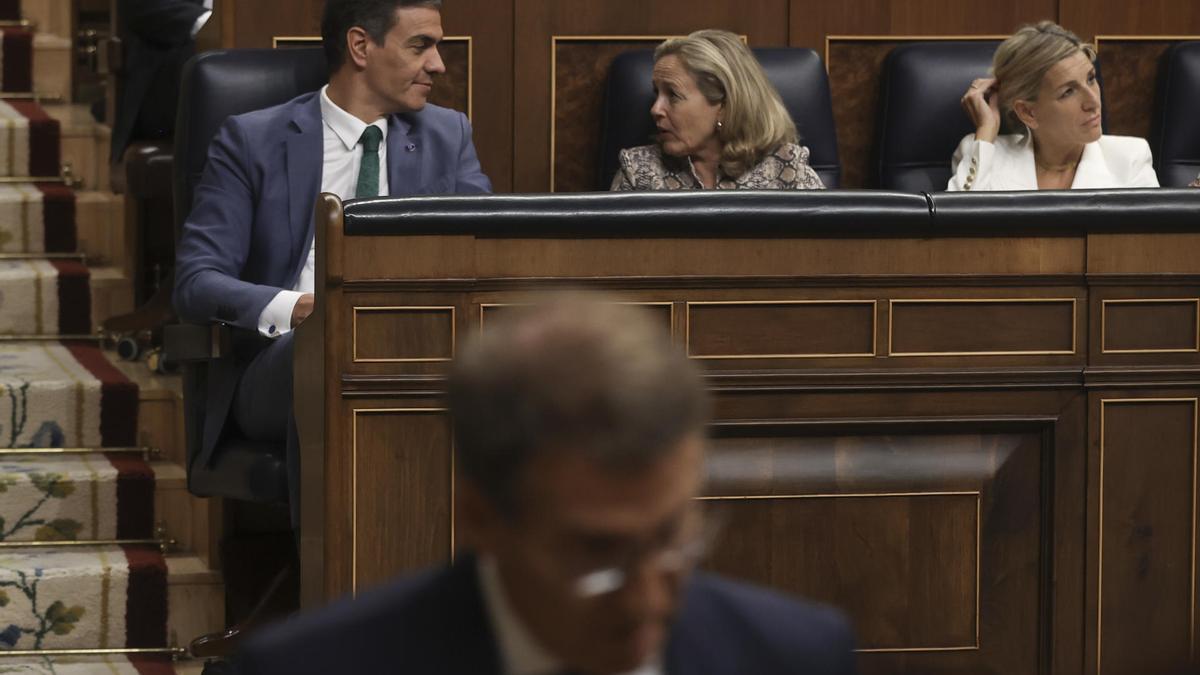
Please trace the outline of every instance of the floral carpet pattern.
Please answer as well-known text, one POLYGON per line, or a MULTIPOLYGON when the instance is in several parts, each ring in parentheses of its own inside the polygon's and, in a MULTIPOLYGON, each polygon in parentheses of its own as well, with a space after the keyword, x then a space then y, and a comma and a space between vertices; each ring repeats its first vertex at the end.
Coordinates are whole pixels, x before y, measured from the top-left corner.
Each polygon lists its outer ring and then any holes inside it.
MULTIPOLYGON (((137 445, 138 387, 115 368, 95 341, 70 338, 94 334, 89 268, 76 251, 76 209, 74 190, 54 180, 60 173, 60 125, 35 100, 0 99, 0 176, 13 179, 0 186, 0 316, 0 380, 0 510, 0 612, 0 673, 105 673, 150 675, 176 672, 169 660, 153 656, 4 656, 5 651, 147 648, 167 647, 167 564, 157 545, 121 543, 153 538, 156 474, 141 454, 113 450, 137 445)), ((34 92, 32 30, 6 27, 0 30, 0 91, 34 92)), ((0 0, 0 20, 20 19, 19 0, 0 0)))

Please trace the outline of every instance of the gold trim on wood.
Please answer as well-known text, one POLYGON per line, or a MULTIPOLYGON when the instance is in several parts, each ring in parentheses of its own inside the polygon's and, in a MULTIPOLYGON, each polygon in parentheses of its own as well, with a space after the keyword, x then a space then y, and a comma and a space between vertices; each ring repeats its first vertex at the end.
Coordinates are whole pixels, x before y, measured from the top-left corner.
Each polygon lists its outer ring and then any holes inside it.
POLYGON ((158 548, 164 553, 175 549, 178 543, 175 539, 105 539, 103 540, 45 540, 23 541, 0 541, 0 550, 8 550, 26 548, 72 548, 76 549, 112 546, 141 546, 158 548))
POLYGON ((1115 42, 1170 42, 1193 41, 1200 40, 1200 35, 1096 35, 1091 43, 1099 53, 1101 42, 1104 40, 1115 42))
MULTIPOLYGON (((444 36, 441 42, 465 42, 467 46, 467 108, 465 112, 469 120, 473 121, 473 87, 474 63, 473 36, 444 36)), ((283 47, 318 46, 322 44, 322 39, 318 36, 273 36, 272 41, 272 48, 277 49, 283 47)))
POLYGON ((686 353, 689 358, 700 360, 784 359, 827 358, 851 358, 874 357, 878 354, 877 334, 878 320, 878 300, 872 299, 852 300, 816 300, 758 300, 736 301, 685 301, 685 343, 686 353), (696 355, 691 352, 691 310, 693 305, 698 306, 727 305, 867 305, 872 306, 871 332, 872 346, 871 352, 861 353, 856 352, 836 353, 737 355, 696 355))
POLYGON ((962 646, 875 648, 855 649, 860 653, 902 653, 976 651, 980 649, 981 607, 982 525, 982 491, 937 491, 882 493, 832 493, 769 495, 718 495, 697 497, 701 501, 717 502, 722 501, 783 500, 802 499, 867 498, 975 496, 976 508, 976 558, 975 581, 975 613, 974 622, 975 644, 962 646))
POLYGON ((1096 644, 1096 675, 1102 675, 1102 636, 1104 497, 1105 419, 1106 406, 1110 404, 1123 405, 1165 403, 1191 403, 1193 408, 1192 475, 1192 500, 1190 558, 1189 623, 1189 656, 1194 659, 1195 653, 1197 562, 1196 556, 1198 504, 1197 497, 1198 481, 1197 466, 1200 456, 1200 397, 1162 397, 1158 398, 1117 398, 1100 400, 1097 524, 1097 547, 1096 644))
MULTIPOLYGON (((357 591, 357 565, 358 515, 357 511, 358 477, 357 452, 358 448, 357 429, 357 422, 359 414, 391 414, 402 413, 411 414, 448 413, 448 407, 428 407, 426 408, 354 408, 351 412, 351 537, 350 547, 351 567, 351 577, 350 594, 355 595, 357 591)), ((451 533, 450 540, 450 556, 454 554, 454 517, 453 488, 455 479, 454 472, 453 440, 451 446, 451 470, 450 481, 451 489, 450 522, 451 533)))
POLYGON ((110 453, 123 454, 141 454, 149 456, 157 456, 160 452, 159 448, 149 447, 61 447, 57 448, 6 448, 0 449, 0 456, 21 455, 47 455, 70 454, 106 454, 110 453))
POLYGON ((1115 299, 1105 299, 1101 301, 1101 354, 1145 354, 1168 353, 1191 353, 1200 352, 1200 297, 1180 297, 1176 298, 1115 299), (1193 302, 1196 306, 1195 347, 1191 348, 1161 349, 1107 349, 1106 344, 1107 332, 1106 313, 1108 304, 1137 304, 1180 303, 1193 302))
POLYGON ((0 342, 45 341, 101 341, 102 337, 98 335, 86 334, 79 334, 75 335, 69 334, 0 334, 0 342))
MULTIPOLYGON (((675 303, 671 301, 649 301, 645 302, 637 301, 620 301, 614 304, 647 307, 667 307, 670 311, 670 334, 674 336, 675 308, 675 303)), ((482 335, 484 311, 487 308, 516 307, 521 306, 528 306, 532 303, 479 303, 479 323, 478 330, 482 335)))
POLYGON ((108 648, 86 649, 49 649, 27 650, 0 650, 0 659, 27 657, 81 656, 124 655, 144 655, 161 654, 176 657, 186 656, 187 650, 180 647, 168 647, 164 648, 108 648))
POLYGON ((1077 298, 931 298, 925 299, 915 298, 889 299, 888 326, 888 355, 896 357, 966 356, 1059 355, 1075 355, 1078 350, 1078 305, 1077 298), (937 352, 893 352, 893 323, 894 311, 891 307, 898 304, 951 304, 974 303, 1064 303, 1070 301, 1072 309, 1072 337, 1070 350, 1022 350, 1000 351, 959 351, 937 352))
POLYGON ((352 362, 357 363, 422 363, 447 362, 452 360, 455 352, 456 334, 456 308, 452 306, 353 306, 352 311, 352 362), (360 358, 357 351, 358 343, 357 338, 358 312, 409 311, 446 312, 447 309, 450 313, 451 328, 450 357, 374 358, 360 358))
POLYGON ((826 69, 828 72, 830 51, 830 43, 835 41, 844 42, 895 42, 946 41, 1003 41, 1011 35, 945 35, 923 36, 911 35, 826 35, 824 47, 824 56, 826 69))

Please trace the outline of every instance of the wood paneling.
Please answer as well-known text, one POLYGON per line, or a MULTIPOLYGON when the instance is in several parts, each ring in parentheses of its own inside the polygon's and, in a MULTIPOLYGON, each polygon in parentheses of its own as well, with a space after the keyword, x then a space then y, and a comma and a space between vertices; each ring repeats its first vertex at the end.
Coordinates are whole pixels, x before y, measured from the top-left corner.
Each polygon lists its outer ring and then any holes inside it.
POLYGON ((1074 354, 1076 350, 1076 301, 1070 298, 1018 299, 965 298, 960 299, 892 300, 890 304, 890 356, 902 356, 1036 354, 1074 354))
POLYGON ((958 35, 1009 34, 1019 25, 1057 16, 1058 4, 1057 0, 1016 0, 1010 3, 964 2, 953 0, 910 0, 902 3, 885 0, 850 0, 840 3, 812 3, 799 0, 791 0, 789 44, 821 50, 826 35, 958 35))
MULTIPOLYGON (((1044 233, 1025 228, 1021 237, 939 237, 919 223, 837 236, 815 226, 755 239, 709 232, 697 237, 640 235, 662 212, 631 212, 630 237, 578 238, 569 222, 497 237, 494 221, 457 222, 454 235, 345 236, 340 211, 321 212, 317 246, 318 308, 297 335, 298 418, 303 436, 305 589, 309 605, 343 594, 356 584, 446 556, 451 543, 452 437, 439 408, 444 407, 444 364, 353 364, 352 307, 454 307, 455 341, 476 333, 495 306, 528 303, 528 292, 578 286, 616 291, 622 301, 649 304, 697 354, 750 355, 749 359, 702 359, 716 420, 707 494, 729 513, 729 525, 711 563, 716 569, 836 603, 851 612, 859 625, 863 673, 1121 673, 1138 663, 1187 655, 1194 603, 1197 353, 1102 354, 1098 345, 1106 331, 1119 346, 1182 344, 1196 319, 1195 234, 1153 229, 1155 222, 1104 223, 1105 234, 1086 233, 1097 217, 1087 204, 1044 233), (873 336, 882 347, 891 336, 903 349, 953 352, 939 357, 899 358, 887 353, 852 358, 769 359, 780 346, 859 349, 873 336)), ((409 330, 381 325, 378 339, 406 341, 395 353, 424 353, 444 325, 409 330)))
POLYGON ((419 569, 446 559, 451 551, 451 441, 449 420, 444 412, 436 409, 357 409, 353 410, 350 452, 353 458, 351 505, 354 523, 373 523, 369 529, 352 528, 353 564, 353 590, 362 589, 391 578, 399 571, 419 569))
POLYGON ((1164 35, 1200 35, 1200 5, 1189 0, 1150 0, 1146 2, 1129 3, 1118 0, 1060 0, 1057 14, 1059 22, 1087 39, 1097 35, 1134 35, 1141 36, 1164 35))
POLYGON ((850 612, 859 634, 859 648, 892 665, 885 672, 931 672, 952 666, 974 672, 1036 672, 1040 660, 1038 626, 1014 618, 1038 614, 1042 577, 1050 570, 1043 523, 1044 440, 1040 433, 963 433, 961 423, 943 434, 914 433, 900 423, 889 428, 830 437, 798 425, 719 424, 709 465, 710 502, 725 519, 725 533, 710 563, 718 570, 835 604, 850 612), (936 473, 913 469, 920 466, 944 467, 936 473))
POLYGON ((731 301, 711 303, 689 303, 687 307, 687 352, 690 357, 706 359, 785 358, 807 358, 827 356, 874 356, 876 303, 872 301, 764 301, 731 301))
POLYGON ((354 307, 352 320, 353 362, 373 362, 449 361, 453 356, 455 340, 455 315, 453 307, 354 307))
POLYGON ((829 495, 734 501, 721 506, 728 534, 721 540, 711 563, 714 569, 843 607, 853 618, 858 634, 858 649, 873 651, 918 650, 932 652, 976 649, 978 634, 978 497, 974 494, 829 495))
MULTIPOLYGON (((553 120, 551 146, 552 159, 551 192, 591 191, 596 189, 599 158, 599 133, 603 118, 603 93, 609 67, 613 59, 622 52, 635 49, 651 49, 661 42, 661 36, 649 36, 636 39, 611 39, 580 36, 553 39, 552 76, 552 94, 553 120)), ((646 82, 647 91, 652 86, 646 82)))
POLYGON ((1133 41, 1099 39, 1098 44, 1098 58, 1103 85, 1107 122, 1107 133, 1147 138, 1150 134, 1159 60, 1171 43, 1163 40, 1133 41))
POLYGON ((1101 301, 1101 354, 1127 353, 1137 354, 1152 353, 1186 353, 1200 351, 1200 298, 1160 298, 1149 297, 1140 299, 1105 299, 1101 301))
MULTIPOLYGON (((674 319, 675 315, 674 304, 669 302, 651 302, 647 303, 631 301, 626 304, 637 305, 644 308, 655 317, 666 334, 670 335, 674 333, 674 319)), ((528 304, 498 303, 491 303, 486 300, 481 300, 479 306, 479 327, 481 331, 487 327, 488 323, 497 319, 499 315, 514 311, 520 311, 522 307, 528 307, 528 304)))
POLYGON ((1095 599, 1093 638, 1095 671, 1101 675, 1160 671, 1189 658, 1195 637, 1196 583, 1196 543, 1197 399, 1142 395, 1135 398, 1109 398, 1103 394, 1097 396, 1099 425, 1097 444, 1096 528, 1098 541, 1094 563, 1095 599))

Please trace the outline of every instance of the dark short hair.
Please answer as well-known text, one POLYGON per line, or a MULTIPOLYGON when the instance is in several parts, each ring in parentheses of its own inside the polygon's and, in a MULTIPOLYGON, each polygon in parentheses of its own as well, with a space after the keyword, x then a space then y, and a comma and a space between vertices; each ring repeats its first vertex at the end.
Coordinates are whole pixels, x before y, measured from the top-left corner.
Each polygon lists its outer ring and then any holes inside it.
POLYGON ((404 7, 425 6, 441 10, 442 0, 325 0, 321 26, 322 41, 330 74, 336 71, 345 63, 347 56, 347 46, 346 35, 350 28, 362 27, 376 44, 383 44, 386 36, 396 23, 396 10, 404 7))
POLYGON ((450 376, 449 393, 458 471, 472 481, 501 512, 514 516, 520 501, 517 486, 523 468, 540 453, 578 453, 607 470, 636 470, 672 452, 690 433, 701 433, 707 417, 707 400, 697 367, 671 342, 668 332, 645 309, 608 298, 575 295, 561 296, 526 307, 508 308, 485 320, 482 337, 461 353, 450 376))

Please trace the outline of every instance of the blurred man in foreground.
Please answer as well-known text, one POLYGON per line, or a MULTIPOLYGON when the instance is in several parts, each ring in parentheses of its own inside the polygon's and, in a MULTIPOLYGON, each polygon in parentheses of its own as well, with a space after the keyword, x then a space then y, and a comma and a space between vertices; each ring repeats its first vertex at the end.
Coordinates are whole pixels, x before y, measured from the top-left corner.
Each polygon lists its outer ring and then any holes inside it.
POLYGON ((707 400, 697 370, 641 308, 574 297, 515 311, 489 324, 482 339, 459 358, 449 386, 457 456, 457 518, 472 550, 447 565, 266 631, 250 644, 239 663, 241 673, 424 673, 519 675, 634 673, 638 675, 725 673, 844 675, 854 672, 851 631, 840 613, 692 570, 713 536, 698 503, 703 474, 707 400))

